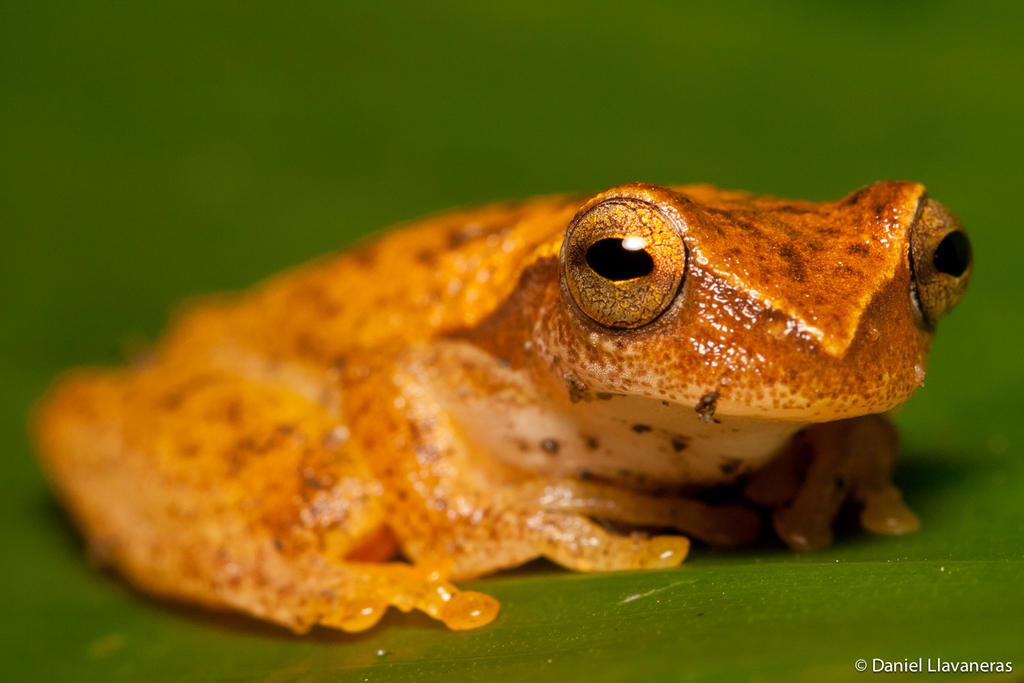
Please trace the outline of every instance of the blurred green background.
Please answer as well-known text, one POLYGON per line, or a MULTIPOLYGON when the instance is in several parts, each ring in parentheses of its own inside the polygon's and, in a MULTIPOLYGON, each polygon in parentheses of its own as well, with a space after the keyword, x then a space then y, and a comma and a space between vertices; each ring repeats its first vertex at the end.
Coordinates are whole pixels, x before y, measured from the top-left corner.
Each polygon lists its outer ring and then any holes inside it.
POLYGON ((1021 4, 971 3, 553 3, 51 3, 6 1, 0 11, 0 220, 6 240, 0 277, 3 459, 0 650, 7 680, 235 680, 544 680, 548 679, 857 680, 856 658, 995 659, 1024 670, 1024 502, 1020 264, 1024 238, 1016 205, 1024 180, 1024 57, 1021 4), (922 532, 900 539, 847 533, 827 552, 798 557, 775 545, 726 553, 698 547, 677 571, 583 577, 542 565, 475 583, 504 602, 500 620, 479 632, 449 633, 425 618, 390 615, 377 630, 355 637, 320 631, 302 639, 244 618, 212 616, 139 597, 113 576, 94 571, 44 485, 25 435, 26 410, 56 372, 72 364, 116 361, 139 340, 153 339, 176 301, 199 292, 237 288, 400 220, 458 205, 542 193, 599 189, 635 179, 667 184, 693 181, 823 201, 884 177, 919 180, 962 218, 974 241, 977 274, 964 304, 941 325, 926 386, 899 416, 906 451, 897 478, 923 522, 922 532))

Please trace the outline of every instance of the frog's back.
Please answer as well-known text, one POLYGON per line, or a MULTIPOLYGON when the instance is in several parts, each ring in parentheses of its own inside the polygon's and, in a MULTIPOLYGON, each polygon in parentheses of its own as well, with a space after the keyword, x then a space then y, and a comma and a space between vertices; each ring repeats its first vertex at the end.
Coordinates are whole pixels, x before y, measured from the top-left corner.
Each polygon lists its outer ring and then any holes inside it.
POLYGON ((298 268, 267 281, 242 298, 196 306, 186 314, 172 343, 187 342, 186 338, 226 334, 248 347, 278 359, 293 359, 319 367, 335 363, 350 354, 392 348, 454 330, 472 327, 498 307, 516 287, 520 274, 532 260, 557 254, 562 232, 579 204, 574 198, 554 197, 513 204, 501 204, 445 214, 393 230, 358 248, 298 268))

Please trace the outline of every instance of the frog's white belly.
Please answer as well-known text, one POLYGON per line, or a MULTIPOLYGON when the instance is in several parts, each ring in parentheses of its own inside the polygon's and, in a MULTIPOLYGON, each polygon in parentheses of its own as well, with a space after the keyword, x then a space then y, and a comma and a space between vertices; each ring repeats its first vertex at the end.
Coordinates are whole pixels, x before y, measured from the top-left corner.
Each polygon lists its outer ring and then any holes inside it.
POLYGON ((805 423, 723 416, 705 422, 693 406, 665 403, 655 399, 621 395, 555 404, 533 386, 524 372, 504 367, 477 348, 448 348, 416 368, 419 376, 448 412, 475 450, 515 467, 550 476, 598 477, 638 488, 651 489, 689 485, 708 486, 727 483, 767 463, 805 423))
POLYGON ((558 476, 593 476, 643 488, 689 485, 708 486, 730 482, 769 461, 804 425, 797 423, 723 417, 718 421, 703 422, 692 407, 665 405, 653 400, 625 396, 608 399, 610 414, 592 402, 565 410, 531 406, 505 406, 503 410, 469 405, 465 408, 474 415, 464 415, 468 436, 499 460, 539 473, 558 476))

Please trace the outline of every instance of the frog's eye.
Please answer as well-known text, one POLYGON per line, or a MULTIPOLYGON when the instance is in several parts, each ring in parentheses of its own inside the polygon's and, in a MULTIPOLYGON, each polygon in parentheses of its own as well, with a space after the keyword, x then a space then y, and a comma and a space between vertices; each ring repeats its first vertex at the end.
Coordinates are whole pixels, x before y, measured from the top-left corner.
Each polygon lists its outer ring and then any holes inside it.
POLYGON ((972 257, 969 239, 956 217, 939 203, 927 197, 910 232, 910 261, 914 279, 914 299, 923 317, 929 325, 933 325, 950 311, 962 299, 972 272, 972 257))
POLYGON ((577 215, 568 228, 562 250, 563 277, 567 289, 577 307, 587 316, 601 325, 618 328, 637 328, 652 322, 669 306, 682 285, 686 263, 686 252, 679 230, 663 212, 649 203, 631 198, 610 198, 577 215))

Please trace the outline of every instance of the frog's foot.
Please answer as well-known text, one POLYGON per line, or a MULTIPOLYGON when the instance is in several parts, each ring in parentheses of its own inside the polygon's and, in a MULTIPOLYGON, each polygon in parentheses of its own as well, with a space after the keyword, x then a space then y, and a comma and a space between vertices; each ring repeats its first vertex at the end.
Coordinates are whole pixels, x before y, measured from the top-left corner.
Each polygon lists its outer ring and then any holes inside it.
POLYGON ((185 556, 175 548, 163 555, 172 566, 154 566, 152 557, 138 557, 136 549, 120 548, 117 552, 116 562, 139 588, 174 598, 190 600, 214 608, 229 608, 280 624, 300 635, 319 625, 350 632, 364 631, 374 626, 391 606, 405 612, 419 610, 454 630, 474 629, 492 622, 499 610, 499 602, 488 595, 471 591, 461 591, 448 581, 444 570, 399 563, 334 562, 312 552, 299 555, 281 554, 269 544, 258 549, 240 538, 234 545, 220 547, 213 554, 199 548, 185 556), (191 563, 197 574, 185 583, 175 574, 184 563, 191 563), (139 561, 147 563, 145 567, 136 567, 139 561))
POLYGON ((352 632, 367 630, 378 622, 390 605, 404 612, 418 609, 454 630, 473 629, 490 623, 500 610, 498 601, 487 595, 473 591, 461 591, 443 578, 442 572, 399 563, 375 564, 374 563, 334 566, 314 593, 299 598, 289 611, 289 621, 285 624, 297 632, 303 632, 317 624, 352 632))
POLYGON ((544 509, 568 511, 599 518, 640 526, 673 528, 713 545, 730 546, 747 544, 756 538, 760 530, 760 518, 755 511, 742 505, 730 504, 713 505, 692 499, 649 495, 620 489, 607 485, 568 479, 532 486, 533 494, 544 509))
MULTIPOLYGON (((811 450, 810 461, 804 480, 793 498, 775 509, 773 520, 778 536, 796 550, 814 550, 829 546, 833 541, 832 523, 845 501, 851 499, 862 504, 860 519, 863 527, 876 533, 901 534, 916 530, 919 526, 918 518, 905 506, 900 493, 891 482, 891 472, 897 449, 897 434, 890 424, 878 415, 817 425, 807 429, 802 438, 804 445, 811 450)), ((747 492, 763 490, 754 478, 747 492)), ((783 464, 783 472, 787 471, 789 465, 783 464)))

